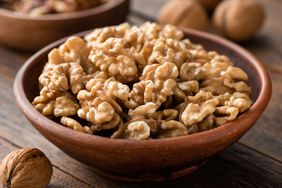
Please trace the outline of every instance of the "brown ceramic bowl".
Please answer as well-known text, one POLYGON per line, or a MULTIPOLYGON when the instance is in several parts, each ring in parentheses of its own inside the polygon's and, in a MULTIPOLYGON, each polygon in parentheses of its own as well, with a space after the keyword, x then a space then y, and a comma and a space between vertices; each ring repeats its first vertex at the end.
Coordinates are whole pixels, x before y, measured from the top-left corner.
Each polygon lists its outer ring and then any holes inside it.
POLYGON ((16 101, 24 114, 35 128, 45 137, 51 142, 67 154, 81 162, 94 168, 99 173, 107 177, 114 179, 130 181, 156 181, 175 178, 188 174, 200 167, 207 159, 226 148, 236 141, 247 132, 261 115, 269 102, 271 95, 271 82, 269 77, 261 64, 248 52, 239 46, 228 41, 210 34, 191 30, 185 30, 186 36, 190 38, 193 42, 203 44, 208 50, 215 50, 230 57, 236 65, 240 67, 248 73, 249 77, 248 84, 253 88, 252 98, 254 102, 251 108, 237 119, 233 121, 214 129, 203 132, 190 135, 173 138, 137 141, 118 139, 112 139, 104 137, 79 133, 65 127, 45 117, 34 108, 31 104, 35 96, 39 95, 38 86, 38 78, 47 59, 47 54, 52 48, 56 47, 65 41, 65 39, 56 42, 46 47, 38 52, 25 63, 18 73, 14 83, 14 92, 16 101))
POLYGON ((56 14, 44 15, 36 17, 20 14, 1 8, 0 9, 0 43, 10 47, 22 50, 35 51, 65 36, 97 27, 118 24, 124 22, 129 11, 129 0, 108 0, 108 2, 96 7, 90 9, 67 14, 56 14))

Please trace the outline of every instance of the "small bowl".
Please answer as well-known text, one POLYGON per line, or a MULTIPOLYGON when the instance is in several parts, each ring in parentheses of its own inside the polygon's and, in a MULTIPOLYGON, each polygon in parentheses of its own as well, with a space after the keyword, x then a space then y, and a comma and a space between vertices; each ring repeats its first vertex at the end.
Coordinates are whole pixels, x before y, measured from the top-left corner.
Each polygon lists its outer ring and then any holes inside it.
MULTIPOLYGON (((28 60, 19 71, 14 82, 14 92, 17 103, 24 114, 34 127, 45 137, 51 142, 63 151, 75 159, 89 166, 93 167, 96 172, 102 175, 113 179, 138 182, 141 181, 158 181, 180 177, 190 173, 197 169, 203 164, 212 156, 228 147, 248 131, 261 115, 266 107, 270 99, 272 90, 270 79, 263 67, 251 54, 239 46, 219 37, 198 31, 188 30, 184 30, 186 37, 190 38, 192 42, 198 43, 210 50, 215 50, 230 57, 234 61, 235 65, 240 67, 249 74, 249 79, 248 84, 253 88, 252 99, 254 103, 250 109, 235 120, 214 129, 190 135, 172 138, 137 141, 118 139, 114 139, 93 135, 89 135, 73 131, 47 118, 37 111, 31 104, 35 96, 39 95, 38 84, 38 78, 47 59, 47 54, 53 48, 63 43, 66 39, 58 41, 42 49, 28 60)), ((87 33, 77 35, 82 36, 87 33)))
POLYGON ((108 0, 108 2, 96 7, 89 9, 72 13, 64 14, 52 14, 35 17, 17 13, 0 7, 0 43, 13 48, 28 51, 35 51, 63 37, 93 28, 98 27, 117 24, 124 22, 129 11, 129 4, 130 0, 108 0))

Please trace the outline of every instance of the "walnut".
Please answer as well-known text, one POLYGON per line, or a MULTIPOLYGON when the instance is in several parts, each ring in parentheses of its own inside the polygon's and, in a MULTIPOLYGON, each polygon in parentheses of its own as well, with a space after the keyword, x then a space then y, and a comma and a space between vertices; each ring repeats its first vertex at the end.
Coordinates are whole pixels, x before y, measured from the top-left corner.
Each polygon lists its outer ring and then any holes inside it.
MULTIPOLYGON (((39 0, 21 0, 17 1, 4 1, 8 6, 8 8, 13 10, 14 11, 26 14, 34 14, 35 11, 36 13, 38 9, 43 7, 48 8, 44 5, 43 1, 39 0), (9 4, 9 5, 7 4, 8 2, 9 4)), ((41 13, 43 13, 51 11, 48 9, 46 9, 47 10, 41 13)))
POLYGON ((225 102, 229 100, 232 95, 231 93, 226 93, 222 94, 215 96, 218 100, 219 101, 219 105, 221 106, 225 106, 225 102))
POLYGON ((131 26, 127 23, 124 23, 117 26, 106 27, 100 28, 95 29, 94 31, 90 33, 85 36, 85 40, 86 40, 88 45, 93 46, 97 45, 97 44, 105 42, 107 39, 112 38, 120 38, 124 37, 126 32, 130 31, 131 26))
POLYGON ((219 77, 221 76, 222 72, 226 71, 229 67, 233 65, 229 58, 225 56, 220 55, 216 55, 208 62, 202 65, 202 66, 199 71, 197 79, 201 80, 205 80, 210 78, 219 77))
POLYGON ((125 83, 130 82, 137 78, 138 74, 137 73, 138 71, 137 64, 133 57, 131 57, 130 53, 125 47, 125 45, 122 39, 118 38, 109 38, 104 42, 94 46, 93 47, 89 57, 92 62, 98 67, 99 67, 101 71, 107 72, 110 76, 114 76, 118 81, 125 83))
POLYGON ((225 86, 224 81, 222 77, 214 77, 212 78, 208 78, 201 82, 200 86, 201 90, 208 92, 210 92, 216 95, 226 93, 232 93, 235 91, 232 88, 225 86))
POLYGON ((153 113, 148 114, 148 115, 144 117, 147 118, 152 118, 156 120, 163 120, 167 121, 174 120, 177 118, 179 113, 178 110, 174 109, 165 109, 161 111, 157 111, 153 113))
POLYGON ((144 116, 146 115, 155 113, 158 108, 158 107, 155 103, 151 102, 149 102, 145 104, 138 107, 133 110, 131 110, 127 113, 131 116, 144 116))
POLYGON ((177 86, 175 87, 173 93, 174 91, 174 97, 175 97, 177 101, 183 102, 186 97, 187 96, 198 92, 199 88, 199 85, 198 81, 194 80, 190 81, 182 82, 177 83, 177 86))
POLYGON ((192 126, 188 128, 188 134, 194 134, 200 132, 199 126, 196 124, 192 125, 192 126))
POLYGON ((119 133, 121 135, 126 138, 130 139, 139 140, 143 140, 148 139, 151 134, 155 134, 158 135, 158 138, 167 138, 180 136, 187 135, 188 133, 187 129, 182 123, 178 121, 172 120, 167 121, 161 120, 143 119, 142 117, 133 120, 128 123, 128 124, 121 127, 119 129, 115 134, 119 133))
POLYGON ((4 1, 5 7, 18 12, 28 14, 32 16, 39 16, 44 14, 57 13, 68 13, 83 10, 97 6, 101 4, 101 0, 92 0, 88 1, 82 0, 65 0, 67 1, 59 0, 13 0, 11 1, 7 0, 9 1, 4 1))
POLYGON ((251 107, 252 103, 252 101, 248 95, 244 93, 238 92, 232 93, 234 94, 226 93, 215 97, 219 100, 219 105, 224 106, 226 106, 235 107, 239 109, 239 113, 242 113, 251 107))
POLYGON ((83 127, 80 123, 75 120, 71 118, 66 117, 62 117, 60 121, 62 125, 64 125, 74 130, 75 131, 84 133, 93 134, 92 130, 87 126, 85 126, 83 127))
POLYGON ((93 104, 91 104, 91 100, 85 100, 86 97, 79 93, 78 98, 80 101, 82 108, 78 110, 78 116, 83 119, 85 119, 93 123, 94 124, 102 124, 108 122, 110 122, 114 117, 116 113, 115 109, 114 108, 109 101, 108 103, 106 99, 101 97, 96 97, 100 94, 98 93, 93 100, 93 104))
POLYGON ((242 113, 249 109, 251 107, 252 103, 252 101, 248 95, 243 93, 238 92, 234 92, 232 96, 230 96, 229 101, 228 99, 225 103, 225 105, 233 107, 237 107, 238 108, 240 113, 242 113))
POLYGON ((264 11, 262 5, 258 1, 254 0, 230 0, 228 1, 224 1, 217 6, 213 15, 213 23, 218 32, 224 36, 232 40, 240 42, 240 41, 244 41, 249 39, 259 30, 263 23, 264 19, 264 11))
POLYGON ((41 91, 41 95, 35 98, 33 102, 32 103, 38 111, 40 111, 43 115, 47 116, 51 116, 54 115, 55 117, 76 115, 77 112, 79 108, 79 106, 74 97, 74 96, 66 92, 56 92, 51 96, 46 96, 44 93, 43 95, 44 87, 41 91))
POLYGON ((94 124, 90 126, 92 127, 90 127, 93 132, 95 132, 103 130, 113 129, 117 127, 117 125, 118 127, 121 122, 122 124, 122 121, 120 117, 117 113, 115 113, 113 118, 109 121, 102 124, 94 124))
POLYGON ((204 118, 212 114, 216 110, 216 106, 217 106, 219 102, 218 99, 213 97, 211 93, 202 91, 200 91, 200 92, 195 95, 197 96, 189 96, 187 101, 187 105, 185 109, 181 115, 181 120, 185 125, 186 126, 192 126, 193 124, 201 122, 204 118))
POLYGON ((182 64, 181 68, 180 66, 180 71, 179 73, 181 81, 184 81, 197 80, 198 78, 199 73, 201 69, 201 63, 191 62, 190 63, 186 63, 182 64))
POLYGON ((237 107, 223 106, 219 107, 217 107, 215 112, 216 116, 220 116, 219 117, 215 117, 215 121, 216 125, 221 125, 233 120, 238 116, 239 110, 237 107))
POLYGON ((87 0, 89 1, 81 0, 69 0, 65 1, 59 0, 47 0, 47 5, 51 7, 52 7, 53 11, 54 11, 57 13, 68 13, 77 11, 82 10, 88 9, 99 5, 100 4, 101 4, 100 0, 87 0))
POLYGON ((231 67, 233 66, 229 67, 228 67, 226 71, 222 72, 223 81, 223 85, 233 89, 238 92, 247 93, 251 93, 251 88, 247 85, 245 81, 249 80, 248 79, 248 75, 241 69, 237 67, 231 67))
POLYGON ((78 116, 83 119, 85 119, 95 124, 102 124, 112 121, 116 113, 120 113, 122 110, 119 104, 114 100, 117 98, 121 100, 126 100, 129 94, 129 90, 128 86, 122 84, 117 82, 111 78, 105 81, 102 79, 95 78, 90 80, 86 85, 86 90, 82 90, 78 93, 77 97, 80 103, 81 107, 78 111, 78 116))
POLYGON ((227 58, 223 56, 216 55, 209 63, 206 63, 198 68, 197 77, 197 79, 202 80, 200 85, 200 89, 205 90, 203 91, 211 92, 216 95, 221 94, 227 93, 232 93, 238 91, 238 92, 251 93, 251 90, 245 81, 247 81, 248 77, 246 73, 241 69, 237 67, 234 67, 231 61, 227 58))
POLYGON ((171 0, 163 6, 159 14, 158 18, 158 22, 161 24, 172 24, 181 27, 191 28, 195 29, 204 30, 208 28, 209 22, 208 16, 205 10, 201 4, 196 2, 197 1, 185 0, 187 1, 179 0, 171 0), (172 15, 171 12, 175 12, 172 15))
POLYGON ((130 109, 147 103, 152 102, 159 106, 166 101, 167 97, 173 95, 173 90, 176 85, 176 81, 175 80, 178 76, 178 69, 176 65, 172 63, 168 62, 163 64, 158 64, 148 65, 144 68, 141 78, 140 76, 141 81, 133 85, 133 88, 130 94, 130 99, 125 105, 130 109))
POLYGON ((45 86, 51 90, 67 91, 67 90, 71 89, 74 94, 76 94, 85 86, 83 85, 84 73, 83 69, 79 64, 73 63, 65 63, 57 65, 56 65, 52 67, 49 71, 44 72, 40 75, 39 80, 40 84, 44 87, 45 86))
POLYGON ((140 27, 143 32, 144 32, 145 36, 145 40, 149 41, 153 41, 160 38, 170 38, 176 40, 180 40, 182 39, 184 35, 182 31, 178 30, 177 27, 168 24, 163 26, 163 27, 155 23, 154 23, 147 22, 140 26, 140 27))
POLYGON ((82 68, 79 64, 73 63, 63 63, 47 68, 48 70, 45 69, 39 78, 39 82, 42 87, 40 91, 40 96, 36 97, 32 103, 35 107, 38 110, 47 116, 53 115, 58 116, 66 116, 75 115, 77 110, 78 110, 78 106, 75 98, 72 94, 67 92, 70 88, 72 90, 73 94, 77 94, 84 86, 84 73, 82 68))
POLYGON ((184 124, 178 121, 172 120, 171 120, 167 122, 163 120, 160 126, 160 130, 158 132, 159 135, 158 138, 168 138, 180 136, 187 135, 188 133, 187 129, 184 125, 184 124))
POLYGON ((124 124, 123 121, 120 121, 117 127, 117 129, 111 136, 111 138, 123 138, 125 137, 125 133, 127 128, 127 124, 124 124))
POLYGON ((146 122, 144 121, 137 121, 129 123, 125 132, 126 132, 126 138, 132 140, 145 140, 149 138, 150 134, 150 128, 146 122))
POLYGON ((202 122, 198 123, 198 131, 204 131, 214 128, 215 124, 215 119, 214 115, 210 115, 208 116, 205 118, 204 118, 202 122))
POLYGON ((97 70, 96 66, 90 61, 88 57, 90 54, 91 48, 87 46, 87 45, 84 40, 78 37, 70 37, 66 42, 59 47, 59 49, 53 49, 56 51, 50 53, 49 56, 49 63, 56 64, 60 64, 64 62, 69 63, 76 63, 80 64, 86 73, 91 74, 95 73, 97 70))
POLYGON ((105 82, 105 84, 104 89, 111 95, 123 101, 127 100, 128 99, 130 90, 128 86, 121 83, 117 81, 113 80, 114 81, 105 82))
POLYGON ((153 49, 151 55, 148 60, 148 64, 152 64, 156 63, 163 64, 167 62, 171 62, 175 64, 178 68, 179 67, 185 62, 191 60, 191 54, 190 54, 188 49, 186 49, 186 44, 181 41, 174 40, 170 38, 166 39, 162 38, 155 41, 153 49))
POLYGON ((23 149, 16 150, 7 155, 2 161, 0 168, 0 181, 1 187, 21 187, 40 188, 46 188, 51 179, 53 171, 52 166, 49 160, 44 154, 44 153, 39 150, 35 148, 27 148, 23 149))
POLYGON ((205 50, 203 46, 199 44, 196 44, 192 43, 189 39, 185 39, 184 38, 183 43, 185 43, 186 47, 192 56, 193 62, 198 63, 199 63, 203 64, 208 62, 217 55, 218 55, 217 52, 213 51, 209 51, 205 50))

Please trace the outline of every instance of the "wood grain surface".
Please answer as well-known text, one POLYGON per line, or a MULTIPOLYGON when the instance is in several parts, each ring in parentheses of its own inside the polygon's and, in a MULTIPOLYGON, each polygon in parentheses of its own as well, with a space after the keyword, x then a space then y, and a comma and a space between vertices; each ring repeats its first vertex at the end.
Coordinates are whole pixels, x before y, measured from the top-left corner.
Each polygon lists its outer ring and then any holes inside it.
MULTIPOLYGON (((108 180, 97 175, 88 167, 72 159, 50 143, 45 139, 28 123, 19 110, 15 103, 12 91, 13 80, 17 71, 24 62, 31 54, 27 54, 0 46, 0 156, 0 160, 8 153, 14 149, 31 146, 41 149, 48 157, 54 165, 54 175, 49 187, 78 187, 82 188, 86 187, 109 188, 144 188, 155 187, 157 188, 178 187, 272 187, 277 188, 282 187, 282 106, 281 104, 282 94, 282 28, 281 23, 282 11, 282 2, 279 0, 260 0, 264 5, 267 12, 267 19, 263 28, 254 39, 241 45, 253 53, 264 65, 268 71, 271 77, 273 86, 273 93, 271 101, 267 109, 263 115, 253 128, 242 138, 235 144, 227 150, 216 156, 208 162, 205 166, 195 173, 186 177, 172 181, 156 183, 132 184, 108 180)), ((132 4, 132 13, 129 18, 130 22, 141 23, 147 20, 155 20, 158 10, 165 0, 135 0, 132 4)))

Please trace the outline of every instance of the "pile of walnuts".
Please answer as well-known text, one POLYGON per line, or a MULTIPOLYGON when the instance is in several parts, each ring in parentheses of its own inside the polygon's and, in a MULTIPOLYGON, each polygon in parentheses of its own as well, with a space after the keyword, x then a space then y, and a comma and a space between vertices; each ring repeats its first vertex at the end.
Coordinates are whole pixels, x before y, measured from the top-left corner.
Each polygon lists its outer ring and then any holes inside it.
POLYGON ((143 140, 155 138, 167 138, 185 135, 207 130, 221 125, 233 120, 250 108, 252 102, 250 98, 251 89, 246 83, 248 76, 242 69, 235 67, 228 57, 221 55, 213 51, 206 51, 200 44, 194 44, 188 39, 183 39, 183 32, 171 25, 160 26, 154 23, 146 23, 138 27, 125 23, 118 26, 100 28, 87 35, 84 40, 78 37, 71 37, 57 49, 53 49, 49 54, 49 60, 39 78, 40 88, 40 95, 35 98, 32 104, 44 115, 76 131, 91 134, 110 136, 112 138, 121 138, 137 140, 143 140))
POLYGON ((53 13, 67 13, 74 12, 91 8, 99 5, 103 2, 100 0, 5 0, 4 3, 4 7, 14 11, 31 15, 35 16, 38 15, 48 14, 53 13))

